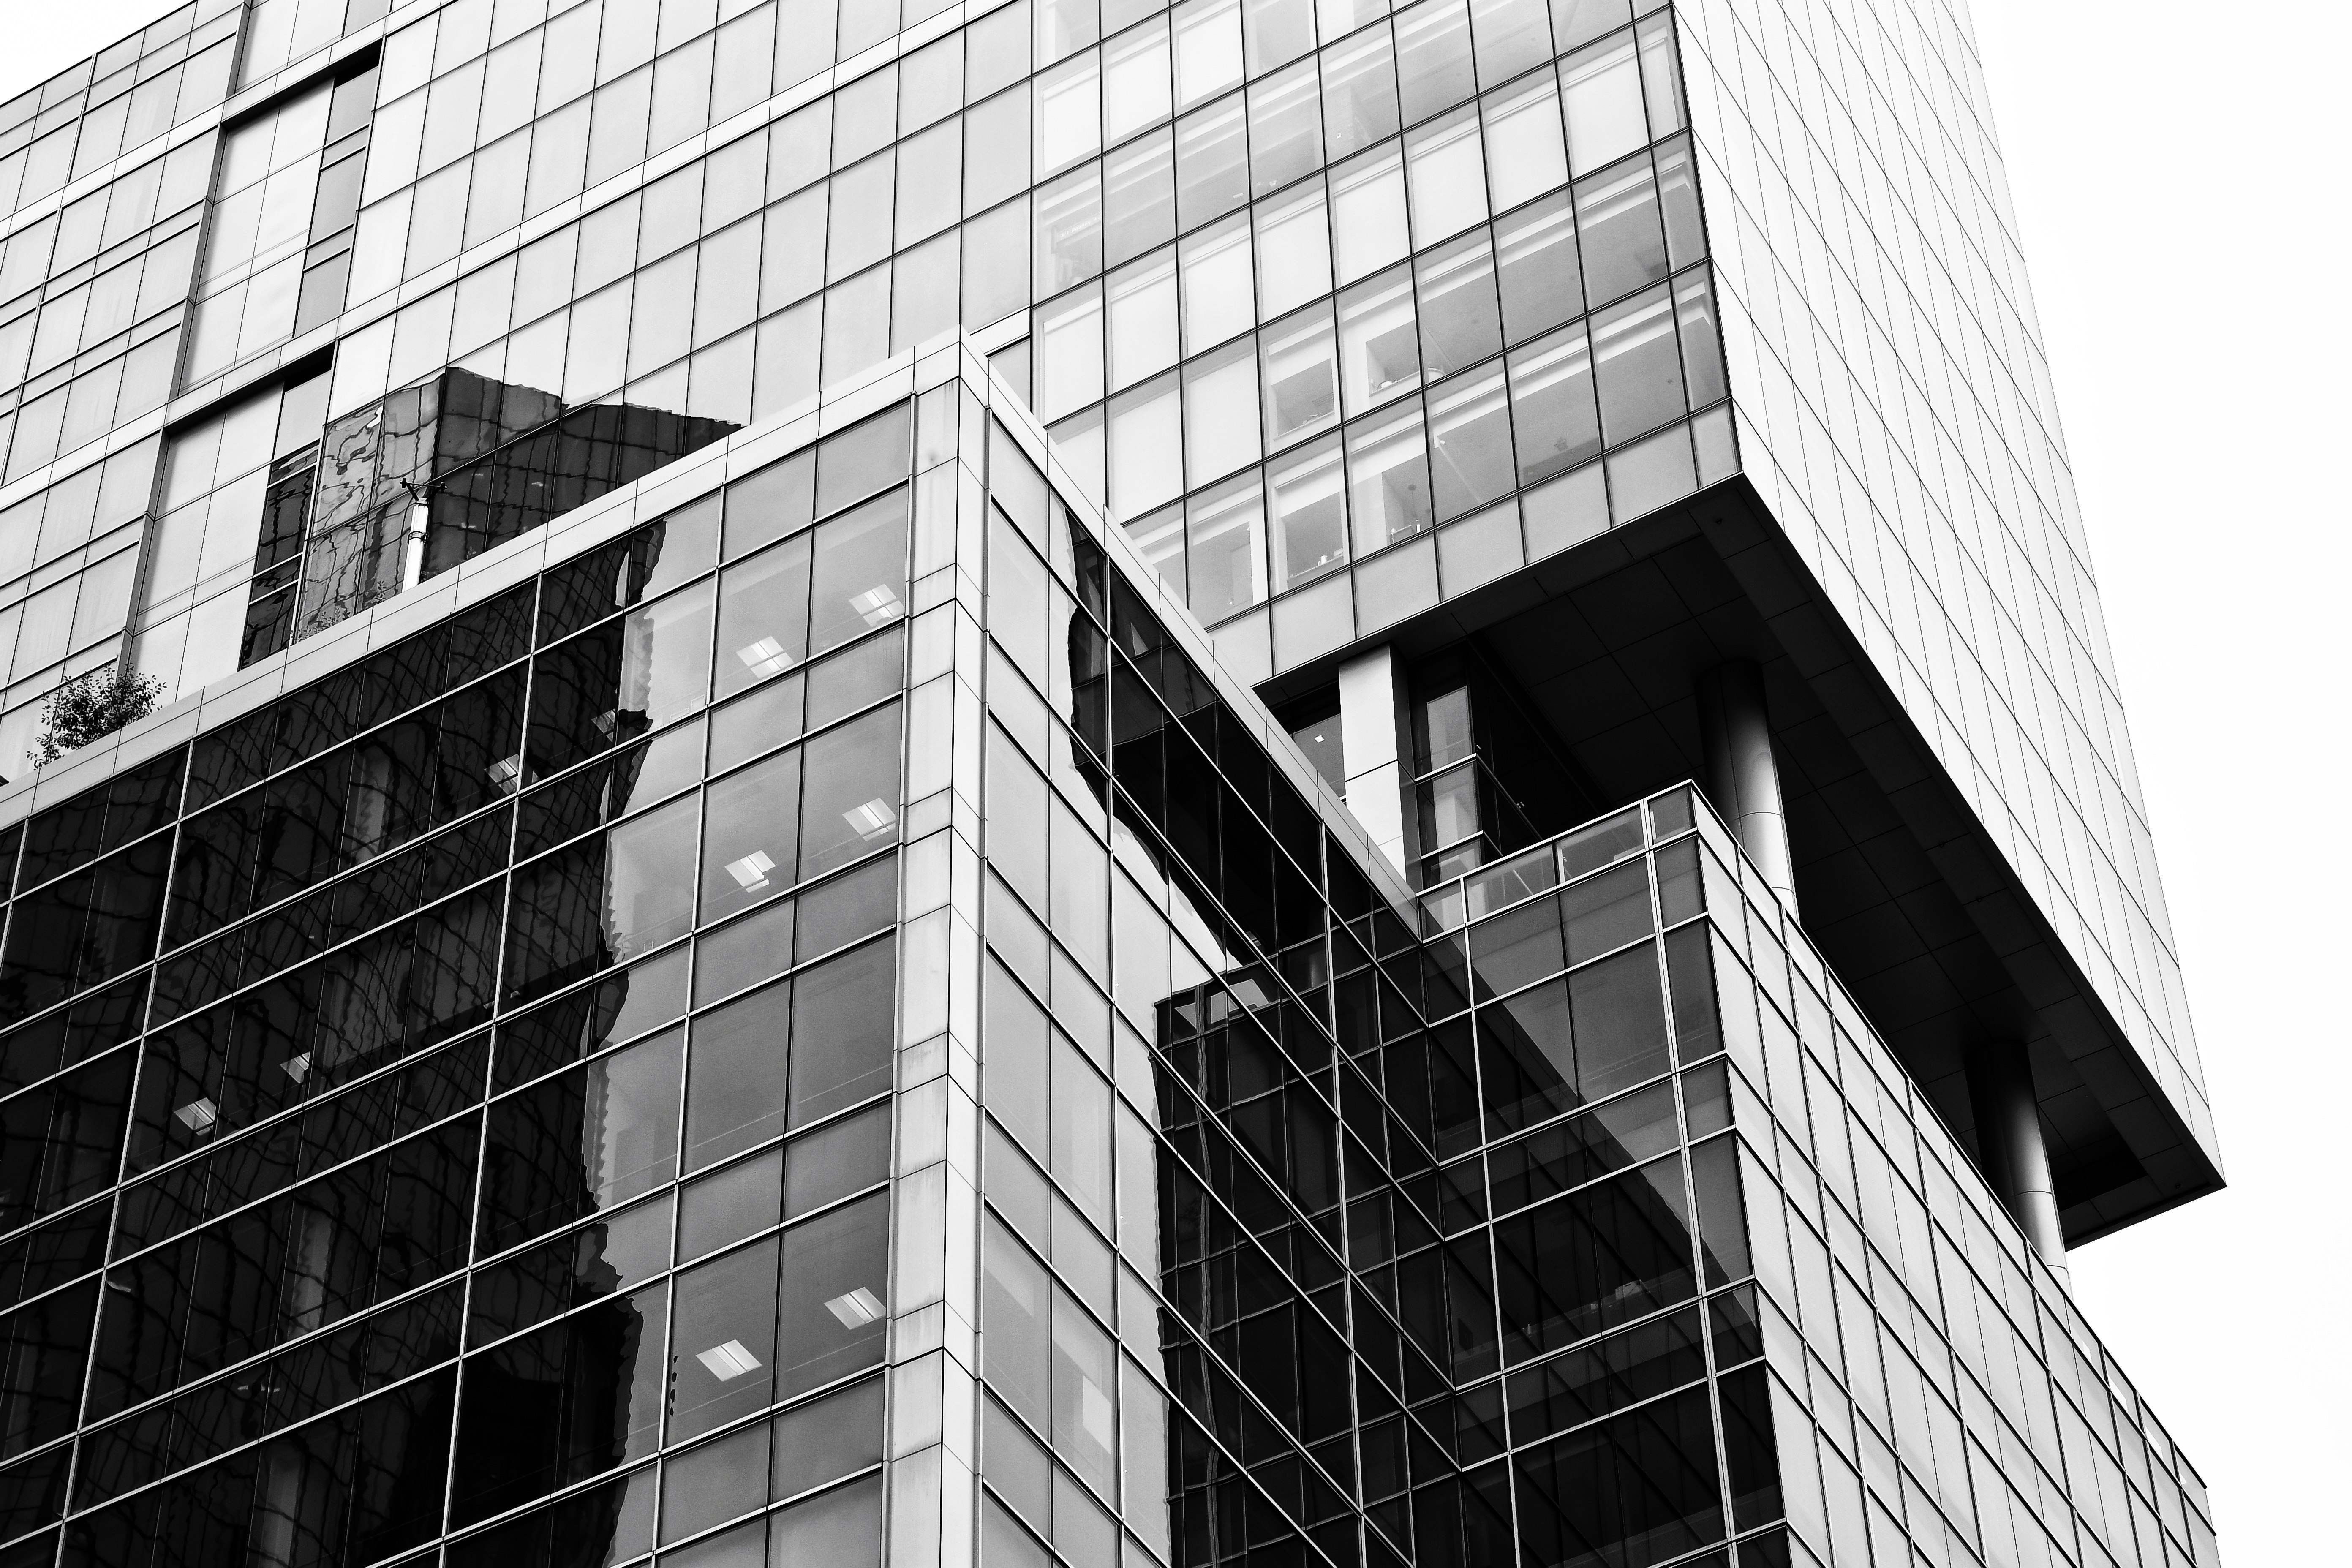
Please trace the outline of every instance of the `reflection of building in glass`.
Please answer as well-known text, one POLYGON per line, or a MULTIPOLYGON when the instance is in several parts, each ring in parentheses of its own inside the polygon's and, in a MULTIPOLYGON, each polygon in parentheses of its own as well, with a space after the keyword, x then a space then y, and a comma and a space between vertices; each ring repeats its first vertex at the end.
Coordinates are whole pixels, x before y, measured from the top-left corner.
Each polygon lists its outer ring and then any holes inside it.
POLYGON ((266 499, 257 575, 239 657, 241 666, 341 620, 717 439, 732 427, 721 422, 614 404, 567 410, 553 395, 453 370, 330 423, 310 461, 274 479, 266 499))
POLYGON ((906 8, 829 0, 199 0, 0 112, 0 773, 22 764, 43 695, 108 663, 160 679, 163 711, 0 795, 0 1564, 740 1565, 1296 1564, 2211 1566, 2210 1507, 2193 1471, 2070 1302, 2065 1250, 2218 1185, 2218 1155, 2041 354, 1962 23, 1937 12, 1457 0, 1017 0, 906 8))
MULTIPOLYGON (((1794 1562, 1862 1527, 2000 1543, 1996 1562, 2133 1540, 2135 1499, 2210 1555, 2196 1482, 2068 1307, 2055 1272, 1706 797, 1676 785, 1563 832, 1517 816, 1465 875, 1428 871, 1418 895, 1198 634, 1156 610, 1147 565, 1046 482, 1035 427, 952 349, 856 393, 814 445, 746 432, 656 508, 611 510, 537 574, 463 580, 446 615, 373 622, 315 681, 181 741, 151 724, 110 776, 9 829, 8 1079, 12 1492, 39 1549, 83 1564, 241 1560, 294 1540, 311 1562, 371 1563, 437 1540, 453 1563, 623 1563, 670 1542, 768 1563, 947 1560, 1231 1562, 1794 1562), (2126 1445, 2137 1466, 2113 1511, 2070 1488, 2126 1445)), ((1413 740, 1424 825, 1455 752, 1495 768, 1473 801, 1506 800, 1512 748, 1461 751, 1482 714, 1524 700, 1464 654, 1431 667, 1413 740)))

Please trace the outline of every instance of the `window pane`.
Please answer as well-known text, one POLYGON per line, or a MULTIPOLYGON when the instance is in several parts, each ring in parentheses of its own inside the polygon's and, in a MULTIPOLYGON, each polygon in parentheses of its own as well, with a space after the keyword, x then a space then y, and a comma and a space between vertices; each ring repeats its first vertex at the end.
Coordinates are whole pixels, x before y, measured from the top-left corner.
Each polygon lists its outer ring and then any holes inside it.
POLYGON ((877 1475, 827 1492, 772 1515, 768 1522, 768 1562, 774 1564, 820 1563, 845 1568, 872 1568, 882 1561, 882 1481, 877 1475))
POLYGON ((1662 287, 1594 315, 1592 339, 1604 434, 1612 445, 1680 416, 1685 409, 1680 359, 1669 292, 1662 287))
POLYGON ((694 1021, 686 1119, 686 1170, 698 1169, 781 1133, 784 1128, 787 1054, 793 987, 789 981, 738 1000, 694 1021))
POLYGON ((1177 380, 1172 375, 1115 401, 1109 409, 1108 432, 1110 509, 1117 519, 1137 516, 1175 497, 1181 490, 1181 418, 1177 380))
POLYGON ((625 1202, 673 1179, 677 1173, 677 1093, 684 1043, 678 1030, 672 1030, 497 1101, 490 1110, 487 1136, 488 1151, 481 1200, 481 1250, 486 1255, 625 1202))
POLYGON ((702 918, 707 923, 746 908, 791 887, 794 881, 796 808, 801 786, 802 752, 785 752, 713 784, 709 788, 702 858, 702 918))
POLYGON ((1676 313, 1681 338, 1689 399, 1694 406, 1702 406, 1725 395, 1727 389, 1722 354, 1708 274, 1703 269, 1679 279, 1675 286, 1676 313))
POLYGON ((1311 182, 1294 196, 1262 206, 1257 213, 1262 315, 1272 316, 1329 292, 1331 286, 1328 232, 1320 181, 1311 182))
POLYGON ((1053 1306, 1052 1436, 1055 1450, 1084 1478, 1107 1493, 1116 1488, 1114 1388, 1117 1374, 1115 1352, 1109 1338, 1067 1294, 1056 1288, 1053 1306))
POLYGON ((1187 365, 1184 374, 1186 453, 1190 482, 1197 484, 1221 477, 1244 465, 1255 462, 1260 455, 1257 365, 1255 343, 1245 339, 1187 365))
POLYGON ((1035 294, 1047 296, 1097 274, 1102 268, 1101 182, 1098 169, 1090 164, 1037 190, 1034 200, 1035 244, 1035 294))
POLYGON ((782 1216, 789 1221, 887 1180, 889 1174, 889 1107, 886 1102, 793 1140, 785 1150, 785 1176, 782 1198, 782 1216))
POLYGON ((677 1277, 667 1438, 673 1442, 698 1435, 772 1402, 775 1390, 774 1349, 777 1304, 777 1241, 772 1237, 677 1277))
POLYGON ((1339 445, 1335 436, 1271 467, 1270 475, 1274 503, 1274 538, 1275 591, 1280 592, 1309 581, 1343 563, 1347 556, 1346 522, 1339 445))
POLYGON ((1174 364, 1179 357, 1177 268, 1172 250, 1127 268, 1111 279, 1109 286, 1109 389, 1118 391, 1174 364))
POLYGON ((1171 71, 1168 28, 1164 21, 1126 32, 1106 48, 1104 57, 1105 139, 1115 144, 1135 132, 1168 117, 1171 107, 1171 71))
POLYGON ((1180 227, 1188 229, 1242 205, 1249 197, 1245 108, 1242 95, 1236 94, 1181 119, 1175 132, 1180 227))
POLYGON ((1657 152, 1657 174, 1661 205, 1671 259, 1676 268, 1686 266, 1704 255, 1705 242, 1691 145, 1687 138, 1680 138, 1657 152))
POLYGON ((1471 10, 1479 79, 1488 82, 1504 81, 1550 57, 1552 50, 1550 24, 1544 0, 1473 0, 1471 10))
POLYGON ((1248 93, 1253 194, 1265 195, 1306 174, 1322 164, 1321 118, 1316 64, 1310 60, 1253 84, 1248 93))
MULTIPOLYGON (((880 1380, 866 1380, 779 1415, 773 1423, 771 1498, 789 1498, 867 1465, 878 1463, 883 1457, 884 1389, 880 1380)), ((778 1558, 780 1566, 797 1560, 778 1558)))
POLYGON ((1190 502, 1186 521, 1192 609, 1205 623, 1213 624, 1229 615, 1260 602, 1266 595, 1263 505, 1258 476, 1249 473, 1190 502))
MULTIPOLYGON (((780 1216, 779 1203, 783 1161, 782 1150, 772 1150, 682 1189, 676 1253, 680 1260, 690 1260, 774 1225, 780 1216)), ((690 1111, 688 1165, 694 1158, 690 1111)))
POLYGON ((1111 1099, 1109 1086, 1088 1066, 1067 1041, 1056 1037, 1054 1043, 1052 1162, 1054 1173, 1079 1206, 1099 1225, 1108 1229, 1111 1223, 1111 1099))
POLYGON ((1475 110, 1466 108, 1410 135, 1407 140, 1412 231, 1416 247, 1424 247, 1456 233, 1487 216, 1486 186, 1481 138, 1475 110))
POLYGON ((1664 1009, 1654 945, 1643 944, 1570 973, 1570 1005, 1576 1038, 1578 1090, 1589 1100, 1601 1099, 1664 1070, 1668 1063, 1664 1009))
POLYGON ((1437 513, 1442 519, 1463 515, 1516 487, 1516 476, 1502 365, 1496 364, 1433 391, 1429 399, 1433 485, 1437 513))
POLYGON ((983 1376, 1000 1397, 1039 1429, 1049 1428, 1051 1418, 1051 1287, 1045 1270, 1002 1224, 990 1215, 985 1221, 982 1350, 983 1376))
POLYGON ((1568 169, 1556 81, 1548 70, 1517 89, 1489 98, 1484 106, 1488 168, 1496 209, 1505 210, 1567 183, 1568 169))
POLYGON ((882 1193, 801 1225, 783 1236, 782 1285, 776 1315, 777 1394, 784 1397, 881 1362, 887 1323, 888 1194, 882 1193))
POLYGON ((673 1458, 662 1478, 661 1540, 667 1543, 760 1508, 767 1500, 770 1428, 763 1422, 673 1458))
POLYGON ((1433 521, 1421 410, 1416 400, 1391 413, 1360 423, 1348 435, 1350 498, 1358 553, 1368 553, 1427 530, 1433 521))
POLYGON ((1334 172, 1330 179, 1335 276, 1342 285, 1403 258, 1409 251, 1402 154, 1392 148, 1334 172))
POLYGON ((620 710, 632 715, 642 715, 645 727, 657 727, 706 704, 709 694, 709 647, 713 588, 708 582, 632 613, 624 623, 620 710))
POLYGON ((1103 193, 1106 263, 1113 266, 1174 238, 1176 225, 1173 144, 1170 132, 1164 130, 1113 153, 1105 159, 1103 193))
POLYGON ((1471 96, 1475 87, 1467 8, 1463 0, 1442 0, 1438 3, 1407 9, 1396 22, 1397 70, 1404 121, 1410 124, 1471 96))
POLYGON ((1571 168, 1578 174, 1597 169, 1643 145, 1649 139, 1633 41, 1628 40, 1604 45, 1563 64, 1561 81, 1571 168))
POLYGON ((692 862, 696 839, 696 800, 691 796, 614 829, 610 837, 610 869, 605 892, 605 930, 615 962, 635 957, 689 928, 694 891, 678 868, 692 862))
POLYGON ((1322 56, 1327 143, 1330 156, 1336 159, 1371 145, 1395 133, 1399 127, 1393 58, 1389 28, 1383 26, 1369 29, 1326 50, 1322 56))
POLYGON ((908 540, 908 492, 903 487, 823 526, 814 532, 809 623, 810 652, 820 652, 904 616, 908 540))
POLYGON ((1663 279, 1667 273, 1667 254, 1658 205, 1655 182, 1649 159, 1643 156, 1580 184, 1575 195, 1588 296, 1598 304, 1663 279))
POLYGON ((1467 367, 1493 355, 1501 349, 1501 327, 1495 281, 1493 251, 1484 229, 1421 259, 1417 264, 1423 363, 1433 378, 1467 367))
POLYGON ((1496 226, 1502 316, 1507 341, 1519 342, 1581 314, 1583 293, 1569 194, 1562 192, 1501 220, 1496 226))
POLYGON ((1336 351, 1330 310, 1327 304, 1268 331, 1264 336, 1266 432, 1269 447, 1278 447, 1335 423, 1339 414, 1336 351))
POLYGON ((1515 352, 1510 360, 1511 391, 1522 482, 1530 483, 1583 461, 1601 450, 1601 435, 1585 330, 1580 325, 1515 352))
POLYGON ((890 1079, 895 941, 886 938, 799 973, 794 982, 791 1082, 791 1123, 798 1127, 887 1089, 890 1079))
POLYGON ((1420 358, 1411 278, 1403 268, 1351 289, 1339 302, 1340 378, 1347 413, 1358 414, 1420 384, 1420 358))
POLYGON ((1042 74, 1035 79, 1034 100, 1034 151, 1035 176, 1042 179, 1099 150, 1101 142, 1100 99, 1097 56, 1091 52, 1042 74))
POLYGON ((1200 353, 1248 328, 1256 321, 1249 228, 1245 220, 1236 220, 1187 240, 1181 250, 1183 339, 1187 353, 1200 353))
POLYGON ((724 697, 798 663, 807 653, 808 604, 811 551, 810 537, 804 534, 726 571, 721 576, 717 665, 717 693, 724 697))
POLYGON ((803 748, 806 758, 800 852, 800 877, 804 879, 835 868, 892 841, 897 835, 899 792, 900 708, 894 704, 816 737, 803 748))

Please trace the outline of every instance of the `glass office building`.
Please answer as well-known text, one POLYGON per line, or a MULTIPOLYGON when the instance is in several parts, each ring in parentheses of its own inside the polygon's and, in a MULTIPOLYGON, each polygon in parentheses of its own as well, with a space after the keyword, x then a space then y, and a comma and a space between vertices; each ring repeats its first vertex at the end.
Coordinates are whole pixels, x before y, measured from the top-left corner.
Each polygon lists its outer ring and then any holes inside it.
POLYGON ((2203 1486, 2067 1296, 2065 1249, 2219 1185, 2219 1158, 1967 21, 1945 9, 1542 0, 199 0, 0 110, 0 1564, 932 1564, 2188 1565, 2218 1560, 2203 1486), (51 692, 108 668, 156 682, 156 711, 43 767, 30 754, 51 692))

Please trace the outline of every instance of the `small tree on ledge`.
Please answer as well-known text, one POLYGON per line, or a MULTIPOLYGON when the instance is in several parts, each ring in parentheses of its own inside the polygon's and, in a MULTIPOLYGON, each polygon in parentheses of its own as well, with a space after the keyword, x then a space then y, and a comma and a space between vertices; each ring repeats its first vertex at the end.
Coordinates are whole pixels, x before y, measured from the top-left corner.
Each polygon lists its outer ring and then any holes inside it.
POLYGON ((44 700, 42 710, 43 729, 36 739, 29 756, 37 767, 47 765, 107 734, 112 733, 152 710, 163 687, 154 676, 124 673, 118 666, 106 666, 62 684, 44 700))

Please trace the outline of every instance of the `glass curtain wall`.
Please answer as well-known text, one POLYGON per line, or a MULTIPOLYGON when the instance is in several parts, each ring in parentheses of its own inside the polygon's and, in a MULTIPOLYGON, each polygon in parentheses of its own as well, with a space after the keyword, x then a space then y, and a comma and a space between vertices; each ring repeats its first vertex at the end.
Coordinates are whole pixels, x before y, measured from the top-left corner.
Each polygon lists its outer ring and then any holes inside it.
POLYGON ((1328 792, 1192 630, 1155 613, 1150 567, 1049 481, 1042 436, 950 354, 820 442, 735 463, 528 579, 9 829, 5 1126, 6 1562, 612 1563, 1841 1563, 1916 1545, 1946 1563, 2213 1562, 2202 1489, 1918 1094, 1691 790, 1669 791, 1407 901, 1328 792))
MULTIPOLYGON (((1231 622, 1238 668, 1285 667, 1682 495, 1734 466, 1671 14, 1517 0, 1424 0, 1406 7, 1192 0, 1179 6, 1015 0, 972 15, 818 0, 544 5, 459 0, 384 31, 369 0, 270 0, 249 9, 237 114, 142 169, 75 186, 62 213, 19 225, 0 261, 0 294, 53 279, 62 297, 100 227, 155 225, 146 260, 109 270, 93 298, 0 304, 0 374, 8 370, 10 310, 35 362, 0 474, 57 518, 37 531, 44 563, 126 521, 51 474, 91 463, 99 437, 157 408, 175 384, 206 399, 194 427, 304 381, 332 345, 323 426, 457 368, 565 409, 643 408, 719 430, 784 409, 908 346, 958 328, 987 332, 999 366, 1045 415, 1084 488, 1108 502, 1205 622, 1231 622)), ((308 611, 185 616, 136 585, 150 574, 137 555, 27 610, 13 639, 0 751, 30 739, 36 700, 67 676, 122 654, 176 697, 320 622, 308 611)), ((287 573, 278 512, 238 509, 219 562, 287 573)))

